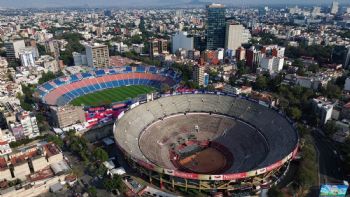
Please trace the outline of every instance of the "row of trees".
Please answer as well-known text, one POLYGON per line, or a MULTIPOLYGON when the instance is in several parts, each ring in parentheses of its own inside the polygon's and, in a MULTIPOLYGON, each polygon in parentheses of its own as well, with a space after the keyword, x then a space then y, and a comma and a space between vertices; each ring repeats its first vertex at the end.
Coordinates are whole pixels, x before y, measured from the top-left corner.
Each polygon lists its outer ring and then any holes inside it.
POLYGON ((38 84, 42 84, 48 81, 52 80, 56 78, 64 75, 62 71, 56 72, 58 73, 54 73, 51 71, 46 72, 48 73, 43 73, 41 77, 38 81, 38 84))

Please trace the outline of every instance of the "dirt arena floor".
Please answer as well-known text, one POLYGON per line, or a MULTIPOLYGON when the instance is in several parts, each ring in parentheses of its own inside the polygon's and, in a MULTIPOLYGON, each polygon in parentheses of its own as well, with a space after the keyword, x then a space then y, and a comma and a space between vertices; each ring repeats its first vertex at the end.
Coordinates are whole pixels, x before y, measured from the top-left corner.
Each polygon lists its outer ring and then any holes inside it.
POLYGON ((179 161, 180 166, 185 169, 189 171, 201 174, 213 174, 222 172, 222 170, 226 168, 227 164, 227 161, 224 155, 218 150, 214 148, 210 147, 207 148, 190 156, 184 158, 179 161))

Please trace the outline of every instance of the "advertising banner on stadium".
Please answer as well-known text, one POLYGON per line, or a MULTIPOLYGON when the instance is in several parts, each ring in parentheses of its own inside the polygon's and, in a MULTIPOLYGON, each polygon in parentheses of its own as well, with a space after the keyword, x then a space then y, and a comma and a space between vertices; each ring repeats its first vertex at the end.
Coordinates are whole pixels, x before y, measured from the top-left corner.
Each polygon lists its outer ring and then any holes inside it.
POLYGON ((117 118, 118 120, 123 117, 124 113, 124 111, 122 111, 118 116, 117 118))
POLYGON ((223 180, 223 175, 211 175, 210 178, 212 180, 223 180))
POLYGON ((277 168, 283 164, 283 162, 281 161, 279 161, 267 167, 267 171, 270 171, 276 168, 277 168))
POLYGON ((223 175, 223 180, 229 180, 242 179, 247 177, 247 173, 245 172, 242 173, 230 174, 223 175))
POLYGON ((165 174, 169 175, 174 176, 174 170, 166 169, 164 169, 164 174, 165 174))
POLYGON ((139 105, 141 103, 138 102, 136 102, 130 105, 130 109, 132 109, 139 105))
POLYGON ((298 149, 298 145, 293 152, 292 154, 292 158, 295 158, 296 154, 297 156, 298 149))
POLYGON ((103 107, 96 107, 92 108, 89 108, 88 111, 91 112, 99 111, 103 111, 106 109, 103 107))
POLYGON ((322 185, 320 191, 320 196, 339 196, 341 197, 346 195, 348 187, 348 185, 322 185))
POLYGON ((267 169, 266 168, 262 168, 257 170, 256 169, 256 174, 259 175, 267 172, 267 169))
POLYGON ((146 168, 150 170, 154 170, 154 165, 147 163, 141 160, 137 160, 137 163, 146 168))
POLYGON ((178 171, 174 171, 174 176, 180 177, 186 179, 196 179, 200 178, 198 176, 198 174, 190 173, 186 173, 178 171))

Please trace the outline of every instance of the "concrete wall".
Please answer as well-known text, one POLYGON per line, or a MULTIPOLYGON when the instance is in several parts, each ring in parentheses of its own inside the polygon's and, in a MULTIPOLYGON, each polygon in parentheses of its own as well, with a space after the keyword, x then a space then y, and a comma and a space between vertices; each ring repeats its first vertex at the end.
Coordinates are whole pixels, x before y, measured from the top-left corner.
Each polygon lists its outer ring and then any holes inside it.
POLYGON ((88 141, 93 142, 97 141, 98 140, 102 139, 111 135, 113 135, 113 123, 115 122, 113 122, 109 124, 104 126, 91 129, 83 134, 83 137, 87 139, 88 141))

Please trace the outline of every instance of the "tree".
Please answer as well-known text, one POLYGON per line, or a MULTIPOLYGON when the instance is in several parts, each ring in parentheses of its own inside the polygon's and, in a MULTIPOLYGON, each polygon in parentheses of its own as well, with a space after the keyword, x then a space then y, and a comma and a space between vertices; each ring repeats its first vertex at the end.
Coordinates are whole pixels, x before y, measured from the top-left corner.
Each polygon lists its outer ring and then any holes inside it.
POLYGON ((288 115, 295 120, 299 120, 300 119, 302 114, 301 110, 296 107, 291 107, 288 111, 288 115))
POLYGON ((104 186, 107 191, 111 191, 115 189, 121 189, 122 187, 123 182, 122 181, 121 177, 117 175, 114 175, 112 179, 105 179, 105 180, 103 184, 104 186))
POLYGON ((38 48, 39 55, 47 55, 46 51, 45 46, 41 45, 42 44, 37 44, 37 48, 38 48))
POLYGON ((257 90, 265 90, 267 88, 268 84, 267 78, 264 76, 259 76, 256 78, 255 87, 257 90))
POLYGON ((92 186, 93 187, 89 187, 88 190, 88 192, 89 196, 93 197, 97 197, 97 192, 96 188, 92 186))
POLYGON ((52 142, 58 146, 62 148, 64 144, 63 140, 59 137, 55 135, 48 135, 47 137, 47 141, 50 142, 52 142))
POLYGON ((93 151, 93 155, 95 159, 100 161, 102 162, 107 161, 109 157, 107 152, 101 148, 97 147, 99 148, 97 148, 93 151))
POLYGON ((275 186, 271 187, 268 191, 268 196, 271 197, 282 197, 285 195, 275 186))
POLYGON ((160 92, 162 93, 166 93, 167 92, 171 90, 169 89, 171 89, 169 85, 165 83, 162 83, 160 88, 160 92))
POLYGON ((40 84, 42 84, 46 82, 54 79, 63 75, 63 73, 61 72, 59 72, 55 74, 51 71, 46 72, 48 73, 43 73, 41 77, 38 82, 40 84))
POLYGON ((328 98, 333 99, 339 99, 341 96, 342 91, 341 90, 338 86, 330 82, 329 82, 326 87, 321 89, 321 93, 328 98))
POLYGON ((331 136, 335 133, 337 132, 337 128, 335 122, 336 121, 330 120, 323 126, 323 131, 324 131, 326 135, 331 136))
POLYGON ((318 64, 312 64, 308 66, 308 71, 310 71, 314 73, 320 72, 319 71, 320 69, 318 64))

